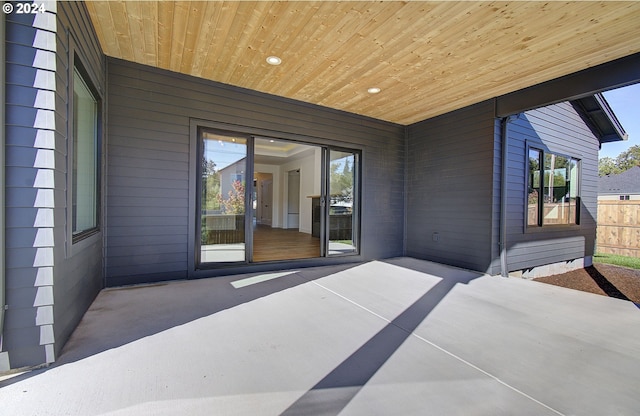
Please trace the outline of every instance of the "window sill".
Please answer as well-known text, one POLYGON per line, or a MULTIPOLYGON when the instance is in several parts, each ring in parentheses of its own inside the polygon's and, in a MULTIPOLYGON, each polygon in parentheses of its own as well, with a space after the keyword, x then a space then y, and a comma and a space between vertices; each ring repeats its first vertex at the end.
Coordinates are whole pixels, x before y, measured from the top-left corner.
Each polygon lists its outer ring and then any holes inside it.
POLYGON ((102 238, 102 233, 101 229, 97 228, 96 229, 90 230, 74 236, 72 238, 72 242, 69 246, 68 252, 70 258, 77 254, 85 250, 89 247, 101 242, 102 238))
POLYGON ((552 232, 575 231, 581 230, 581 225, 572 224, 574 225, 557 225, 535 226, 525 226, 524 234, 532 234, 552 232))

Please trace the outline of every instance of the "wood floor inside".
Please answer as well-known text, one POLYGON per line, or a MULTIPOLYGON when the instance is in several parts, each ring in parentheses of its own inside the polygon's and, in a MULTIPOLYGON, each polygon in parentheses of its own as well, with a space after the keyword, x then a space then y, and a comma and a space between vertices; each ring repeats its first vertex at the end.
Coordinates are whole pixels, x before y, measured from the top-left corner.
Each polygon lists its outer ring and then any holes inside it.
POLYGON ((300 232, 296 229, 288 229, 274 228, 264 225, 258 225, 254 228, 253 243, 253 262, 296 259, 320 257, 320 239, 309 234, 300 232))

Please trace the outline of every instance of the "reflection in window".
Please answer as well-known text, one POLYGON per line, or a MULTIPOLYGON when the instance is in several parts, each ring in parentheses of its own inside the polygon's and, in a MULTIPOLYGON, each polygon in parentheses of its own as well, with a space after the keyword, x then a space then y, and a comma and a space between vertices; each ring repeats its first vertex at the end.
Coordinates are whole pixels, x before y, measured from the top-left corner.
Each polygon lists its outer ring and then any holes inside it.
POLYGON ((204 131, 201 137, 201 227, 201 262, 205 263, 218 262, 236 262, 245 260, 245 215, 246 158, 247 150, 246 139, 218 134, 212 132, 204 131))
POLYGON ((73 154, 72 177, 72 231, 75 241, 95 231, 98 226, 98 211, 99 203, 98 182, 99 156, 98 145, 98 102, 85 79, 77 69, 74 69, 73 88, 73 154))
POLYGON ((540 164, 541 152, 536 149, 529 149, 529 174, 528 197, 528 220, 527 224, 530 226, 534 226, 539 225, 540 218, 539 214, 540 186, 540 170, 541 162, 540 164))
POLYGON ((354 152, 349 152, 334 150, 330 150, 329 183, 329 255, 352 253, 357 251, 356 230, 356 202, 355 198, 357 194, 355 190, 357 177, 358 155, 354 152))
POLYGON ((527 212, 527 226, 560 225, 579 224, 578 161, 576 159, 532 148, 529 151, 528 207, 527 212))

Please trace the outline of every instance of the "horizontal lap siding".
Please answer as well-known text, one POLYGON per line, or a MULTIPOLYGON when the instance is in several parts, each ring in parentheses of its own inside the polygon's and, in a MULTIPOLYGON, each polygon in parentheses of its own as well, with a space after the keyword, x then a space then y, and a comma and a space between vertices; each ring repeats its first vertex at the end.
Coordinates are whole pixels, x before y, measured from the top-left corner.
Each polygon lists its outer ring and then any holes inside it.
POLYGON ((408 255, 486 272, 491 263, 492 213, 495 151, 494 147, 495 125, 493 102, 488 101, 409 126, 409 132, 407 188, 408 192, 406 237, 408 255), (433 241, 433 233, 438 233, 439 241, 433 241))
POLYGON ((188 195, 189 179, 189 117, 170 112, 162 102, 174 102, 175 98, 166 96, 166 90, 154 83, 143 81, 141 85, 132 78, 117 75, 110 63, 109 106, 109 118, 107 210, 107 278, 114 277, 159 273, 174 273, 176 278, 186 278, 189 201, 188 195), (158 89, 163 94, 151 92, 158 89))
POLYGON ((105 88, 105 61, 97 38, 84 4, 80 2, 58 2, 58 15, 57 54, 59 66, 57 72, 57 100, 56 111, 58 118, 56 144, 57 159, 60 163, 56 162, 56 188, 60 190, 56 195, 55 259, 54 274, 55 323, 56 351, 60 350, 103 285, 103 246, 101 237, 95 239, 94 243, 81 250, 69 251, 65 244, 68 240, 67 219, 67 199, 71 178, 67 170, 67 155, 72 138, 67 130, 68 116, 67 110, 69 80, 73 73, 73 68, 68 68, 71 36, 76 53, 103 101, 106 99, 105 88))
MULTIPOLYGON (((502 146, 503 142, 502 135, 503 123, 502 119, 494 118, 494 147, 493 151, 494 157, 493 176, 492 225, 492 231, 491 254, 492 262, 487 272, 494 275, 500 273, 500 229, 499 225, 501 221, 501 213, 500 209, 502 194, 501 190, 502 176, 502 146)), ((513 186, 513 174, 507 165, 508 178, 507 183, 507 187, 513 186)))
POLYGON ((3 330, 2 351, 8 354, 11 368, 40 364, 54 360, 53 303, 54 227, 55 223, 56 169, 60 159, 56 154, 56 140, 59 117, 56 113, 56 15, 55 4, 47 4, 47 12, 38 15, 10 14, 6 16, 6 79, 4 87, 6 95, 6 133, 5 162, 6 263, 5 267, 7 307, 3 330), (37 43, 36 37, 47 41, 37 43))
POLYGON ((510 271, 518 270, 580 258, 592 255, 594 247, 597 195, 597 171, 599 142, 574 108, 568 101, 558 104, 525 112, 509 124, 508 143, 508 169, 510 173, 508 187, 507 253, 510 271), (571 228, 555 227, 543 228, 541 232, 527 232, 525 228, 527 164, 526 144, 553 152, 581 159, 581 180, 580 193, 582 201, 580 226, 571 228))
POLYGON ((296 138, 320 144, 331 144, 363 149, 362 205, 362 252, 364 259, 403 255, 404 171, 404 127, 203 80, 109 58, 109 122, 107 206, 107 278, 120 282, 127 281, 127 276, 139 275, 180 278, 187 275, 188 260, 189 212, 196 209, 188 197, 189 182, 190 118, 230 124, 274 133, 285 138, 296 138))
POLYGON ((75 39, 76 50, 100 90, 104 91, 104 67, 103 56, 83 4, 72 2, 44 2, 45 13, 30 15, 10 14, 7 21, 7 51, 6 74, 7 107, 6 146, 7 265, 6 269, 8 312, 2 348, 8 351, 12 367, 35 365, 54 360, 102 285, 102 245, 100 240, 81 251, 69 252, 67 246, 68 145, 68 98, 70 35, 75 39))

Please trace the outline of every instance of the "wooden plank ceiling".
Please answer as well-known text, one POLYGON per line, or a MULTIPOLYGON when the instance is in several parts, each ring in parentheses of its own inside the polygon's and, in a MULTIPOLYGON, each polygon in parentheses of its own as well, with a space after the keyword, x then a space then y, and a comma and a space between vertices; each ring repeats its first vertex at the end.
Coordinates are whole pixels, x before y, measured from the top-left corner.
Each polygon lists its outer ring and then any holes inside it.
POLYGON ((368 2, 333 2, 207 1, 203 2, 87 1, 87 6, 103 49, 107 55, 139 63, 402 124, 410 124, 471 104, 632 54, 640 51, 640 2, 451 2, 388 1, 368 2), (267 65, 266 58, 272 55, 280 57, 283 63, 278 66, 267 65), (366 91, 373 86, 382 91, 373 95, 366 91))

